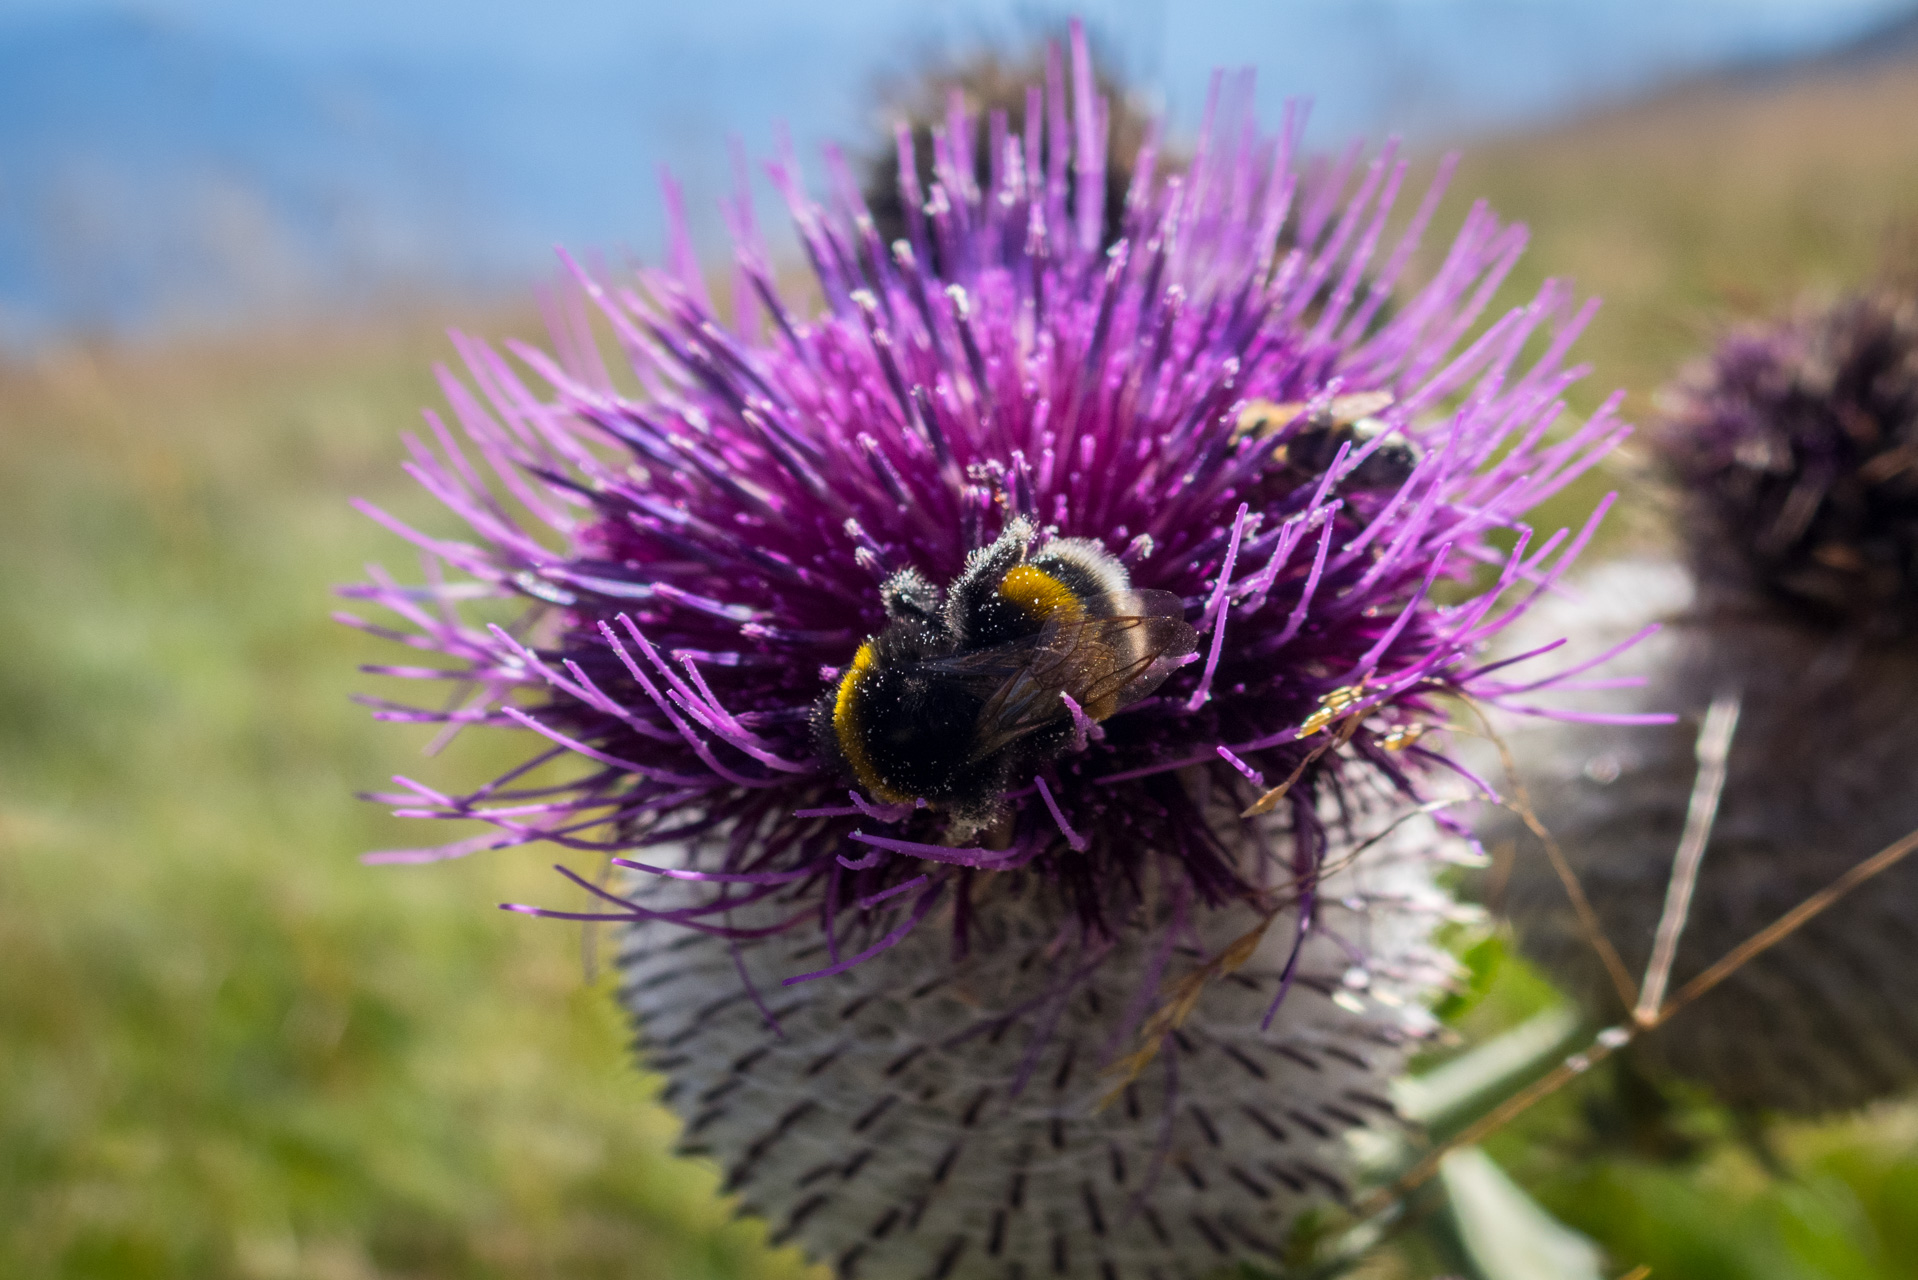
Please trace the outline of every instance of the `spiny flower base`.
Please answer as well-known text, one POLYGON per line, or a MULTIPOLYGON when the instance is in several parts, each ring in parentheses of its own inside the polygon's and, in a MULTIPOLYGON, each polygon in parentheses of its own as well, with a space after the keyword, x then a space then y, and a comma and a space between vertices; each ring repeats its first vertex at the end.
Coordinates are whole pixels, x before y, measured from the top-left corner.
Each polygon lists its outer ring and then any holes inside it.
MULTIPOLYGON (((1211 981, 1187 1019, 1129 1085, 1114 1063, 1137 1048, 1141 994, 1177 980, 1257 927, 1262 916, 1249 905, 1187 911, 1162 904, 1153 929, 1135 920, 1113 940, 1083 938, 1075 916, 1039 877, 1007 872, 980 888, 965 958, 953 962, 951 928, 919 928, 890 950, 833 977, 782 987, 783 980, 827 963, 817 934, 789 933, 743 945, 659 923, 634 924, 623 934, 623 999, 638 1021, 646 1059, 667 1080, 666 1101, 687 1120, 682 1149, 715 1158, 747 1211, 847 1277, 1085 1277, 1089 1280, 1207 1276, 1235 1259, 1273 1260, 1302 1211, 1347 1196, 1352 1130, 1394 1123, 1387 1084, 1432 1023, 1423 1006, 1451 969, 1427 937, 1455 907, 1433 887, 1434 849, 1460 850, 1418 813, 1318 886, 1317 924, 1298 952, 1286 996, 1268 1030, 1260 1026, 1285 984, 1299 915, 1282 911, 1244 967, 1211 981)), ((845 952, 894 926, 904 906, 846 931, 845 952)), ((1359 823, 1368 836, 1391 828, 1393 810, 1379 806, 1359 823)), ((1328 867, 1345 863, 1351 846, 1328 853, 1328 867)))

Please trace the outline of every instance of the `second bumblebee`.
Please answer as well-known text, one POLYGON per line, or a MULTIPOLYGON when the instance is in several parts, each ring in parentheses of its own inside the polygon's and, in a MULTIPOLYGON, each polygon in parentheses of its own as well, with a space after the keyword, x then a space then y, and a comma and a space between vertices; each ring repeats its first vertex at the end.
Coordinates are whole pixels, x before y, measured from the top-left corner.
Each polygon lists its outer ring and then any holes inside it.
POLYGON ((1238 435, 1261 438, 1282 437, 1272 456, 1302 483, 1317 481, 1338 461, 1340 450, 1349 446, 1345 472, 1336 484, 1346 490, 1381 492, 1397 490, 1412 478, 1423 457, 1417 445, 1375 416, 1395 402, 1391 392, 1375 391, 1336 396, 1316 410, 1306 403, 1254 400, 1239 414, 1238 435))

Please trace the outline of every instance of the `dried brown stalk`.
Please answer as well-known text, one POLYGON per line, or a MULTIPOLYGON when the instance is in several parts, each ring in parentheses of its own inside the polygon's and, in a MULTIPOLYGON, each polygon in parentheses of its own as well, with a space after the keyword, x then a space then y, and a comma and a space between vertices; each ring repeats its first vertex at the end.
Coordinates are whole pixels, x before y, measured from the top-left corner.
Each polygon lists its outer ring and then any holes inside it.
POLYGON ((1491 725, 1482 708, 1468 696, 1464 701, 1479 719, 1485 736, 1497 750, 1511 790, 1511 799, 1501 802, 1519 817, 1540 841, 1571 902, 1582 934, 1602 961, 1619 995, 1623 1007, 1630 1010, 1638 1004, 1638 990, 1620 955, 1607 936, 1573 869, 1558 843, 1537 815, 1509 747, 1491 725))
POLYGON ((1476 1144, 1560 1088, 1644 1034, 1662 1025, 1689 1004, 1700 998, 1759 955, 1779 943, 1863 883, 1891 868, 1918 848, 1918 831, 1914 831, 1857 865, 1730 952, 1686 984, 1647 1021, 1601 1030, 1588 1049, 1573 1055, 1445 1143, 1432 1150, 1398 1180, 1367 1197, 1357 1208, 1358 1217, 1368 1218, 1395 1204, 1434 1176, 1443 1157, 1458 1147, 1476 1144))

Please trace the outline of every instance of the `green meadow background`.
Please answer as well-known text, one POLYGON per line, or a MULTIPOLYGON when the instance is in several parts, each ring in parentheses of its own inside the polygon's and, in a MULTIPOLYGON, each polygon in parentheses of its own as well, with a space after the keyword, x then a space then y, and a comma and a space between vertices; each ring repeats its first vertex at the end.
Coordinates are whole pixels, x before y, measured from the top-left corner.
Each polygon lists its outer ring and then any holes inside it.
MULTIPOLYGON (((438 314, 422 306, 361 327, 118 349, 76 346, 0 367, 0 1277, 110 1278, 625 1277, 694 1280, 805 1275, 795 1253, 768 1251, 758 1226, 730 1222, 710 1168, 667 1155, 675 1126, 625 1056, 626 1032, 574 926, 505 915, 500 900, 572 901, 536 851, 434 868, 364 868, 359 852, 423 838, 354 796, 401 770, 448 784, 475 781, 518 745, 475 736, 442 759, 421 760, 422 733, 372 723, 348 696, 371 685, 354 667, 397 654, 330 621, 329 590, 373 559, 410 573, 407 548, 346 506, 361 495, 446 533, 453 528, 398 472, 399 436, 437 396, 430 366, 452 356, 438 314)), ((1472 148, 1447 205, 1452 226, 1473 194, 1535 229, 1515 298, 1550 269, 1608 300, 1581 350, 1599 369, 1578 394, 1581 409, 1619 385, 1642 420, 1657 386, 1729 319, 1866 278, 1918 208, 1918 65, 1695 88, 1544 134, 1472 148)), ((1831 1125, 1784 1127, 1777 1141, 1792 1176, 1769 1177, 1708 1107, 1678 1117, 1704 1144, 1690 1161, 1665 1165, 1593 1135, 1607 1087, 1594 1079, 1494 1141, 1499 1160, 1550 1209, 1605 1244, 1617 1274, 1647 1263, 1658 1280, 1885 1280, 1918 1277, 1918 1109, 1899 1105, 1831 1125)), ((1473 951, 1489 995, 1462 1017, 1472 1035, 1506 1024, 1547 996, 1493 938, 1473 951)), ((532 314, 472 306, 457 319, 480 334, 538 336, 532 314)), ((1409 1251, 1374 1260, 1375 1280, 1429 1274, 1409 1251)), ((1657 537, 1643 506, 1614 521, 1613 540, 1657 537)), ((1575 520, 1604 486, 1592 484, 1551 515, 1575 520)))

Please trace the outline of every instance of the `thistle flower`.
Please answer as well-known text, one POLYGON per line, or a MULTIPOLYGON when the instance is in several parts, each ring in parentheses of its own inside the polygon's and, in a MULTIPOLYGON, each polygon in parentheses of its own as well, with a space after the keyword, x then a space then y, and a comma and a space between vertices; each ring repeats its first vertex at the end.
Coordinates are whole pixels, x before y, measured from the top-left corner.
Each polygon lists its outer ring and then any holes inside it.
MULTIPOLYGON (((1584 601, 1535 612, 1518 631, 1578 636, 1600 649, 1652 622, 1666 627, 1611 671, 1646 683, 1615 710, 1677 710, 1679 724, 1613 733, 1557 722, 1519 741, 1540 819, 1563 845, 1607 933, 1629 966, 1642 968, 1649 953, 1696 769, 1692 745, 1707 702, 1725 692, 1743 697, 1728 774, 1673 975, 1681 983, 1873 853, 1918 827, 1918 788, 1909 748, 1918 732, 1918 558, 1918 309, 1910 300, 1879 293, 1733 335, 1676 387, 1655 441, 1678 492, 1684 567, 1649 562, 1609 566, 1592 580, 1584 601)), ((1814 1113, 1854 1107, 1918 1082, 1918 969, 1911 963, 1918 866, 1906 862, 1832 908, 1641 1044, 1638 1061, 1650 1070, 1692 1078, 1739 1107, 1814 1113)), ((1617 1012, 1617 997, 1577 927, 1556 878, 1509 817, 1481 832, 1521 840, 1508 900, 1525 948, 1596 1009, 1617 1012)))
POLYGON ((622 923, 623 997, 693 1149, 715 1157, 748 1208, 846 1274, 1181 1276, 1276 1250, 1303 1210, 1341 1197, 1353 1173, 1346 1134, 1391 1119, 1385 1085, 1432 1021, 1421 1005, 1449 971, 1430 931, 1455 912, 1433 873, 1472 850, 1431 796, 1444 774, 1438 696, 1481 686, 1473 656, 1502 623, 1506 588, 1545 589, 1591 532, 1532 543, 1521 514, 1583 472, 1623 430, 1606 410, 1549 445, 1579 311, 1560 287, 1474 332, 1525 237, 1475 207, 1433 276, 1380 325, 1439 197, 1431 190, 1381 263, 1374 260, 1407 168, 1390 148, 1360 171, 1358 150, 1299 174, 1297 114, 1269 137, 1242 110, 1215 114, 1185 175, 1156 181, 1150 144, 1136 157, 1117 244, 1105 253, 1104 119, 1083 38, 1074 37, 1072 111, 1057 77, 1023 137, 961 117, 935 138, 935 184, 922 191, 913 154, 899 167, 909 235, 881 244, 846 165, 830 152, 831 204, 808 199, 789 155, 772 164, 824 301, 805 315, 777 287, 744 192, 726 205, 738 249, 731 323, 709 306, 673 195, 672 272, 645 271, 634 289, 578 275, 644 388, 623 396, 599 366, 583 312, 557 315, 557 355, 511 347, 552 392, 536 393, 498 351, 460 339, 474 386, 443 378, 472 454, 431 414, 438 452, 416 444, 412 472, 474 529, 475 544, 435 538, 380 515, 434 562, 425 587, 377 581, 348 591, 405 617, 404 642, 451 659, 445 669, 379 668, 459 689, 449 708, 378 707, 391 718, 522 727, 540 744, 524 766, 464 797, 403 781, 403 812, 487 821, 492 834, 384 858, 422 861, 541 841, 613 860, 614 885, 565 871, 595 902, 589 911, 514 910, 622 923), (936 734, 873 692, 888 663, 946 698, 936 734), (882 730, 951 761, 914 795, 882 730), (482 626, 462 609, 487 596, 526 605, 516 626, 482 626), (971 610, 982 601, 1025 629, 985 645, 971 610), (998 158, 986 190, 972 179, 980 145, 998 158), (1083 661, 1117 681, 1067 683, 1083 661), (534 782, 531 770, 564 759, 572 773, 534 782))

